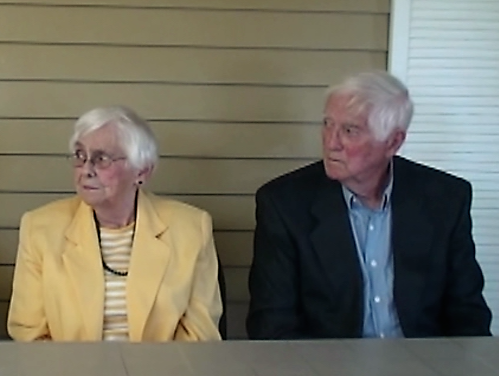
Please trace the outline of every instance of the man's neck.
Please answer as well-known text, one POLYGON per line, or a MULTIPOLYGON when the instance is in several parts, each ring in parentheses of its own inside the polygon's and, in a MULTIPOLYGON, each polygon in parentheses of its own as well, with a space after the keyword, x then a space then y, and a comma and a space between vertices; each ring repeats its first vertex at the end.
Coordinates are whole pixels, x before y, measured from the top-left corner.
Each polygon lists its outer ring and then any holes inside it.
POLYGON ((364 179, 360 181, 347 182, 349 183, 344 185, 362 202, 362 204, 372 209, 377 209, 382 206, 384 198, 384 193, 390 181, 391 174, 390 169, 390 163, 388 163, 386 168, 382 169, 380 173, 370 177, 369 179, 364 179))

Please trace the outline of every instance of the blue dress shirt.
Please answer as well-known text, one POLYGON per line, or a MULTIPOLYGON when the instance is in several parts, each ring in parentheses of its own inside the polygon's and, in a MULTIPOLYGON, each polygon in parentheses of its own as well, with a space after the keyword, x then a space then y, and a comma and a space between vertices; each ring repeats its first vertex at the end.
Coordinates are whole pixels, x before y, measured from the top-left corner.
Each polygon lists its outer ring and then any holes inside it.
POLYGON ((364 308, 363 337, 404 337, 399 322, 397 313, 393 298, 393 257, 391 247, 391 203, 390 199, 393 181, 392 175, 383 196, 382 205, 377 209, 372 209, 363 205, 361 201, 343 185, 343 192, 347 205, 363 276, 364 296, 364 308))

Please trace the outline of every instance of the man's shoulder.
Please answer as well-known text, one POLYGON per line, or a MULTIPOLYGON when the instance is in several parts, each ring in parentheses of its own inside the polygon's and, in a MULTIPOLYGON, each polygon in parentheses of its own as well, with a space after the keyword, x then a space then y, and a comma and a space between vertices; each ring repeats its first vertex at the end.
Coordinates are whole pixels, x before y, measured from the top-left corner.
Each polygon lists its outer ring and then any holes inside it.
POLYGON ((269 181, 259 188, 257 194, 283 194, 298 193, 302 194, 309 191, 326 178, 322 161, 318 161, 313 163, 279 176, 269 181))
POLYGON ((394 160, 395 180, 398 176, 402 178, 414 188, 418 187, 439 188, 440 190, 449 192, 457 190, 462 191, 469 191, 471 188, 471 184, 463 178, 448 172, 417 162, 398 156, 394 160))

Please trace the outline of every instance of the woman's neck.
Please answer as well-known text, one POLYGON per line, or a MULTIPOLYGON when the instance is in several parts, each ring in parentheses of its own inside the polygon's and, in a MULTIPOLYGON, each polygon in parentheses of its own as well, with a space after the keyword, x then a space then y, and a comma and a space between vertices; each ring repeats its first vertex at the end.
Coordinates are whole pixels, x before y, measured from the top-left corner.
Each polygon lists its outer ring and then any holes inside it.
POLYGON ((115 229, 124 227, 134 222, 136 213, 136 199, 133 199, 127 204, 116 207, 117 206, 109 207, 102 207, 94 208, 95 217, 100 227, 115 229))

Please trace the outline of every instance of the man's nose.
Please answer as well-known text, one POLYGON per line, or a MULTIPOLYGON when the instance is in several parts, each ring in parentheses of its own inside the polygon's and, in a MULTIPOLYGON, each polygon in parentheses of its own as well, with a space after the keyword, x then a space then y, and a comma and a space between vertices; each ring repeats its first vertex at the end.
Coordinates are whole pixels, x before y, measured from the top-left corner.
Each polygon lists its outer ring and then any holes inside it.
POLYGON ((323 136, 324 138, 324 143, 327 148, 331 150, 338 150, 342 149, 342 144, 339 129, 335 128, 336 127, 332 127, 324 130, 323 136))

